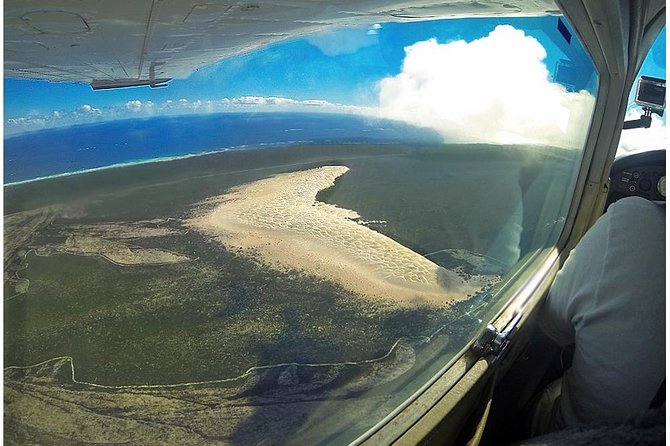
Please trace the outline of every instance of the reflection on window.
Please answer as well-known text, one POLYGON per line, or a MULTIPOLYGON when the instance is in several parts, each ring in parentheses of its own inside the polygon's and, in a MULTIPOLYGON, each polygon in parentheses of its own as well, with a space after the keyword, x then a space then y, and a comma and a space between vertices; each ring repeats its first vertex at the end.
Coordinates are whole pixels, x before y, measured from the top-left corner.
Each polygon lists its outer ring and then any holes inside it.
POLYGON ((220 62, 160 90, 122 90, 101 95, 84 86, 5 80, 5 248, 5 436, 20 442, 58 438, 66 442, 191 443, 205 441, 252 444, 264 441, 305 443, 350 441, 377 423, 462 350, 502 303, 495 288, 519 261, 556 242, 564 220, 595 99, 597 75, 573 32, 561 18, 477 19, 375 24, 364 28, 339 30, 279 44, 220 62))

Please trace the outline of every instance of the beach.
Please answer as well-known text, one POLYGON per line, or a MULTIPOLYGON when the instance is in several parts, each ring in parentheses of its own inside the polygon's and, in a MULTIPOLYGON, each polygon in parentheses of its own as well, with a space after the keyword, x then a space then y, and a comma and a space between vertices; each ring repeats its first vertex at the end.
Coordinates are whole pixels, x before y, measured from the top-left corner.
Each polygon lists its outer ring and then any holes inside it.
POLYGON ((402 304, 417 304, 440 305, 459 301, 480 290, 488 283, 486 276, 470 276, 458 270, 447 270, 388 237, 368 227, 355 211, 316 201, 318 192, 334 185, 336 179, 346 174, 349 169, 343 166, 324 166, 319 168, 281 174, 239 186, 227 193, 204 201, 190 224, 193 228, 219 240, 228 250, 244 252, 275 268, 297 269, 320 278, 334 281, 346 289, 365 296, 384 299, 402 304))

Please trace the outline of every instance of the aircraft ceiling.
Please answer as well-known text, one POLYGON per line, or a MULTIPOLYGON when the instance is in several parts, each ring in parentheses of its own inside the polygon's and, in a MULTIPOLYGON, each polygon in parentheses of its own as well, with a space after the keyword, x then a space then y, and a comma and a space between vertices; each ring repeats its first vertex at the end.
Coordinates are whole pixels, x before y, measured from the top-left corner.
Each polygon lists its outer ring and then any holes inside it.
POLYGON ((560 13, 551 0, 502 1, 488 0, 453 0, 449 1, 423 0, 384 1, 380 0, 344 0, 325 2, 314 0, 235 1, 133 0, 5 0, 4 5, 4 77, 87 83, 96 88, 111 88, 136 85, 162 86, 171 78, 183 78, 199 68, 233 55, 240 54, 277 41, 341 26, 369 25, 374 23, 469 16, 524 15, 539 15, 560 13))

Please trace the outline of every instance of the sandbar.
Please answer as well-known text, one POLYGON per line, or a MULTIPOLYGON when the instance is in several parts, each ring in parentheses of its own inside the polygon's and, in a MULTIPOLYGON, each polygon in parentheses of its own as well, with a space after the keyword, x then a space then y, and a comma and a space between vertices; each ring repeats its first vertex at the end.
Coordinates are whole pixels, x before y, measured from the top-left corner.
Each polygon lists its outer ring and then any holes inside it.
POLYGON ((332 281, 351 291, 370 297, 386 299, 395 303, 441 305, 463 300, 490 283, 490 276, 470 276, 443 268, 390 238, 362 224, 358 212, 317 201, 316 197, 318 192, 334 185, 335 180, 350 170, 344 166, 323 166, 323 167, 276 175, 233 188, 223 195, 211 198, 198 206, 194 216, 188 222, 193 228, 219 240, 227 249, 247 253, 276 268, 295 269, 332 281))

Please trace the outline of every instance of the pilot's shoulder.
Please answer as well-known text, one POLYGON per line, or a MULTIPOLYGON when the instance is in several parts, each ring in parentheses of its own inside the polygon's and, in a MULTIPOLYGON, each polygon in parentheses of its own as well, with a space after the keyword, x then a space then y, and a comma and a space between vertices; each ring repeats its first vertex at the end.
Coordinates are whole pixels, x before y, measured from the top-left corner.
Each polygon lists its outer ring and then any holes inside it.
POLYGON ((657 214, 664 217, 665 215, 665 201, 653 201, 637 196, 631 196, 619 200, 611 205, 608 209, 605 215, 622 217, 625 216, 629 216, 633 218, 640 217, 639 213, 650 214, 657 214))
POLYGON ((630 261, 635 262, 641 258, 650 259, 659 259, 665 256, 664 244, 666 223, 665 212, 665 202, 654 202, 641 197, 634 196, 621 199, 610 206, 607 211, 596 224, 600 227, 601 236, 607 239, 605 256, 611 255, 616 259, 616 263, 622 266, 630 261), (625 257, 629 260, 623 261, 621 257, 625 257))

